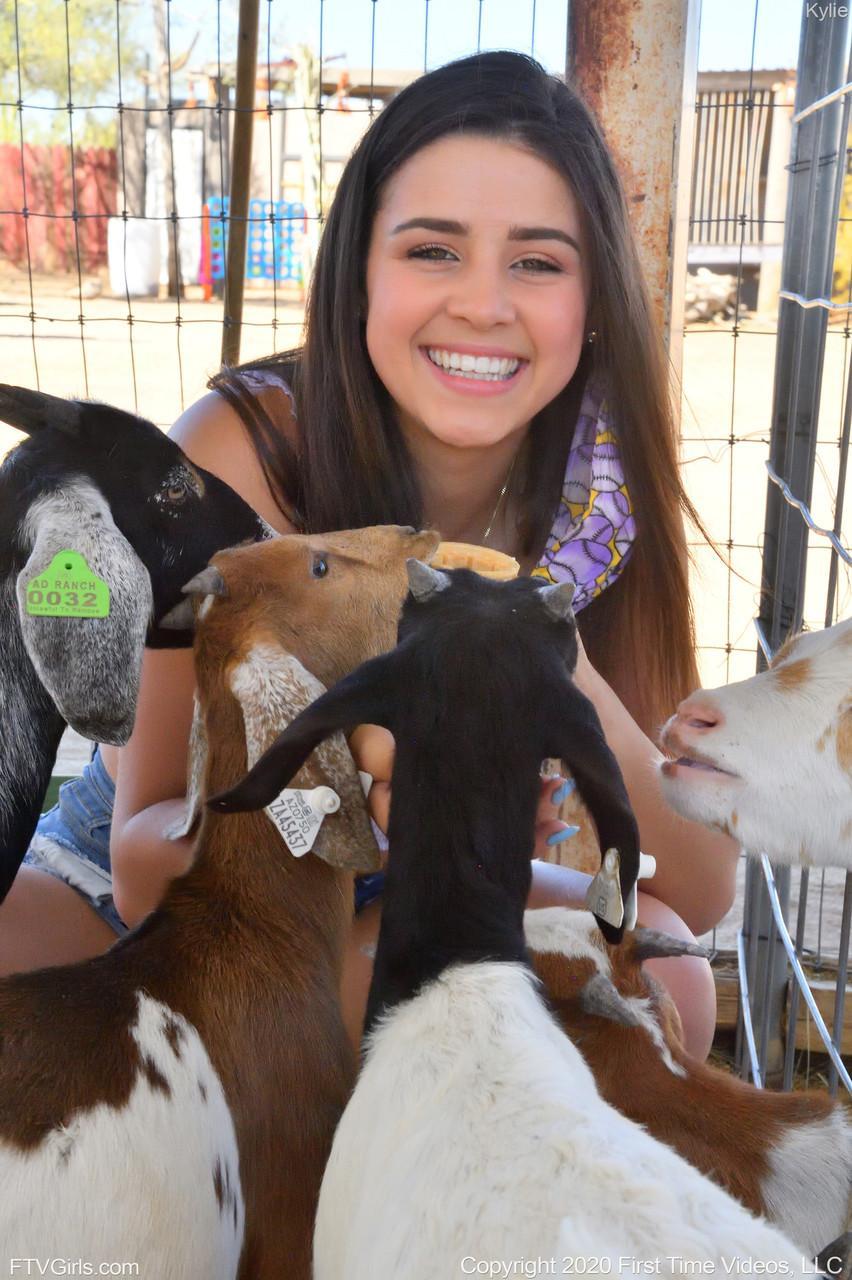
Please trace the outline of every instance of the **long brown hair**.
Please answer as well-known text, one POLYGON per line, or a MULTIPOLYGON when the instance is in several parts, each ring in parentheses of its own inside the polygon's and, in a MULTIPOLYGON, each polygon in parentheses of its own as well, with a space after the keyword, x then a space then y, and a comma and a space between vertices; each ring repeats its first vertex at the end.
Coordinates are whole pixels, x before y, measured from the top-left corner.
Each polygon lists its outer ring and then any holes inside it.
POLYGON ((418 150, 448 134, 466 133, 510 141, 539 156, 563 177, 581 208, 588 246, 591 295, 588 324, 598 335, 593 346, 585 348, 573 379, 534 421, 535 448, 525 451, 519 535, 523 555, 541 554, 558 508, 563 475, 586 380, 592 375, 606 388, 637 523, 636 543, 620 580, 583 609, 578 622, 592 662, 650 734, 697 683, 683 516, 697 519, 681 483, 663 347, 651 311, 618 177, 594 117, 570 88, 526 55, 504 51, 479 54, 453 62, 412 82, 390 102, 366 131, 342 174, 321 241, 307 305, 304 346, 251 365, 274 366, 285 375, 295 395, 299 425, 298 455, 228 370, 211 380, 245 419, 274 493, 305 530, 319 531, 381 523, 420 524, 423 512, 417 473, 397 423, 390 398, 369 360, 365 338, 366 260, 373 221, 386 183, 418 150))

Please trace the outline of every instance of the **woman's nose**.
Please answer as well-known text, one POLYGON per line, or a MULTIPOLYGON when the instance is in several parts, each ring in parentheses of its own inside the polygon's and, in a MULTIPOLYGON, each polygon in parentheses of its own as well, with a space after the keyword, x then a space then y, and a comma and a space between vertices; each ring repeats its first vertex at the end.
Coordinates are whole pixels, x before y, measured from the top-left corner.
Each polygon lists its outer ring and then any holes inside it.
POLYGON ((487 329, 499 324, 509 324, 515 320, 515 309, 510 292, 510 284, 498 270, 484 266, 476 270, 470 270, 457 280, 452 294, 447 303, 447 313, 453 318, 465 320, 476 328, 487 329))

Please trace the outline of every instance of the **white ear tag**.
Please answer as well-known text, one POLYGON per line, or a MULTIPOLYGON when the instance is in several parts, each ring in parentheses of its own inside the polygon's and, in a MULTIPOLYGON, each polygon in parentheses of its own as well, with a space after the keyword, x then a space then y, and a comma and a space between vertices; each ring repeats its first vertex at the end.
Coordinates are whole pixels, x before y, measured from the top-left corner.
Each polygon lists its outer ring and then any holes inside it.
POLYGON ((606 852, 600 869, 589 886, 585 899, 585 906, 597 916, 616 928, 620 927, 624 919, 624 907, 621 894, 619 878, 620 856, 614 847, 606 852))
POLYGON ((265 811, 294 857, 301 857, 312 849, 325 816, 338 811, 340 807, 340 798, 330 786, 320 786, 312 789, 285 788, 265 811))

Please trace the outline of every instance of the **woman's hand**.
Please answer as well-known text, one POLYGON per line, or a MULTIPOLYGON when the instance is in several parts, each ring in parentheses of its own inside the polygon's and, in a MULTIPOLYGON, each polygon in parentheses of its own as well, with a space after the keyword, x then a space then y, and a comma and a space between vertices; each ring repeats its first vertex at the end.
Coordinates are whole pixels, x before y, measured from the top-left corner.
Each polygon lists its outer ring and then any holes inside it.
MULTIPOLYGON (((358 768, 373 776, 373 784, 368 797, 368 804, 372 818, 383 831, 387 832, 395 745, 392 734, 384 728, 373 725, 361 725, 349 737, 349 746, 358 768)), ((548 847, 560 843, 576 833, 578 828, 565 823, 556 816, 558 806, 569 792, 564 788, 574 786, 558 774, 541 778, 540 794, 536 821, 534 858, 545 858, 548 847)))

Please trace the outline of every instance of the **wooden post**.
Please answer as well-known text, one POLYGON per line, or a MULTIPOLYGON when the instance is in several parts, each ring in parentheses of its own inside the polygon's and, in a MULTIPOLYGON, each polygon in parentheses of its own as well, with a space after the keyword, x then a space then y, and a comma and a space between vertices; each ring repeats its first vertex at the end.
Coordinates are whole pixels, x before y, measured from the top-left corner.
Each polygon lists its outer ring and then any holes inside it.
POLYGON ((229 236, 227 249, 221 360, 223 365, 234 365, 239 359, 243 306, 255 97, 259 14, 259 0, 240 0, 239 15, 235 116, 233 133, 229 215, 229 236))

